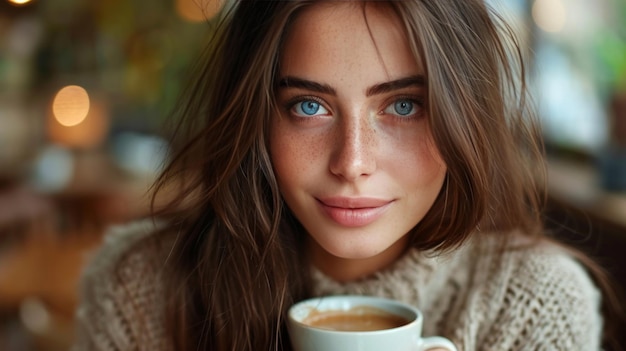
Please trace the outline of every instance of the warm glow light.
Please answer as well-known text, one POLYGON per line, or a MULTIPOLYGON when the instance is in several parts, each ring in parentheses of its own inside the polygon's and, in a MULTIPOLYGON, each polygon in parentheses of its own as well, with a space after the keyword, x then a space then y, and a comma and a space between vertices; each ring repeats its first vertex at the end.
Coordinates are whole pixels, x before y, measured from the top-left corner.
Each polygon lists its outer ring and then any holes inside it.
POLYGON ((176 0, 176 10, 179 16, 185 20, 192 22, 199 22, 208 20, 215 16, 221 9, 225 2, 225 0, 176 0))
POLYGON ((91 98, 88 114, 81 123, 71 126, 62 125, 51 108, 49 112, 48 123, 48 135, 51 141, 65 147, 85 149, 97 147, 106 139, 109 127, 109 121, 110 115, 108 105, 105 100, 96 96, 91 98))
POLYGON ((9 2, 14 4, 17 5, 24 5, 30 2, 32 0, 8 0, 9 2))
POLYGON ((53 113, 56 119, 61 125, 69 127, 80 124, 87 116, 89 112, 90 104, 89 96, 84 88, 75 85, 71 85, 63 88, 57 93, 53 101, 52 108, 53 113))
POLYGON ((532 16, 534 21, 539 28, 547 32, 559 32, 564 28, 566 20, 566 9, 562 0, 536 0, 532 7, 532 16))

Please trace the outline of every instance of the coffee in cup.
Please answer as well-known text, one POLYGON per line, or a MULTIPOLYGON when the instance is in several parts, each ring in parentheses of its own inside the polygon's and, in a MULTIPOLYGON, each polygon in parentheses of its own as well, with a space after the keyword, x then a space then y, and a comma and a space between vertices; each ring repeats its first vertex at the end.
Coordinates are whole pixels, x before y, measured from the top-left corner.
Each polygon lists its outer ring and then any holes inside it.
POLYGON ((346 351, 378 351, 383 350, 406 351, 425 351, 432 348, 441 348, 452 351, 458 351, 450 340, 439 336, 425 337, 421 336, 423 317, 421 312, 413 306, 394 300, 376 297, 362 296, 330 296, 310 299, 297 303, 291 307, 288 313, 288 326, 290 338, 295 351, 346 351))
POLYGON ((351 307, 349 310, 328 310, 322 311, 313 309, 303 321, 304 324, 314 327, 325 329, 341 331, 370 331, 396 328, 404 325, 410 323, 409 319, 389 313, 379 308, 365 305, 351 307))

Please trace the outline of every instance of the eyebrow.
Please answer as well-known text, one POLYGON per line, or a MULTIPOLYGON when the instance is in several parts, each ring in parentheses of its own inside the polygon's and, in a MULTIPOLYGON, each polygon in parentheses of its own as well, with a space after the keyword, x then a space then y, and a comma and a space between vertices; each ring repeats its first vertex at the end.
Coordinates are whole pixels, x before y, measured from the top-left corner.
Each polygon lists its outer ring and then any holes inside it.
MULTIPOLYGON (((423 75, 415 75, 387 82, 376 84, 370 87, 366 91, 366 96, 378 95, 413 86, 421 87, 425 86, 425 79, 423 75)), ((336 95, 336 90, 329 85, 320 83, 305 79, 291 76, 288 76, 281 79, 278 84, 279 88, 297 88, 330 95, 336 95)))
POLYGON ((279 88, 298 88, 306 90, 314 91, 314 92, 332 95, 336 95, 336 90, 327 84, 323 84, 308 80, 291 76, 283 77, 279 82, 279 88))
POLYGON ((414 86, 421 87, 425 87, 425 77, 422 75, 416 75, 374 85, 370 87, 366 90, 366 96, 376 95, 391 92, 397 90, 414 86))

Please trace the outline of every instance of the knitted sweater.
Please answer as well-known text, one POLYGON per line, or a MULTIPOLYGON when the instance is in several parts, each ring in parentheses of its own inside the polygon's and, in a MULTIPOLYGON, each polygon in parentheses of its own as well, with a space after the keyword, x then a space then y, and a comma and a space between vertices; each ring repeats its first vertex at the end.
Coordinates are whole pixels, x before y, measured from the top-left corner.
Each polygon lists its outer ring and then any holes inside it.
MULTIPOLYGON (((313 273, 315 295, 344 294, 357 294, 381 296, 400 300, 417 306, 424 314, 424 335, 439 335, 449 337, 461 351, 482 350, 512 351, 517 350, 544 350, 591 351, 600 349, 602 318, 599 310, 600 294, 581 265, 556 246, 543 245, 508 251, 500 256, 483 240, 469 240, 461 248, 444 255, 426 255, 416 250, 410 251, 390 267, 362 280, 346 283, 337 282, 315 269, 313 273)), ((73 350, 96 350, 103 351, 142 350, 159 351, 172 350, 165 332, 163 270, 172 243, 157 242, 151 222, 140 222, 111 231, 103 246, 85 271, 82 283, 82 301, 77 313, 77 339, 73 350)))

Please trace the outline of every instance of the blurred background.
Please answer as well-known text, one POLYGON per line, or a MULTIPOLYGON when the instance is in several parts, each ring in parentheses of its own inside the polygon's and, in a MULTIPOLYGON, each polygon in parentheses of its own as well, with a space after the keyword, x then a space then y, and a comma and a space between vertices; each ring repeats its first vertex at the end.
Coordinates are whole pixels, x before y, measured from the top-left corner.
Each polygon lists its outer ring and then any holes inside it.
MULTIPOLYGON (((161 127, 185 82, 189 65, 210 34, 207 22, 226 0, 0 0, 0 350, 67 350, 73 336, 73 315, 77 302, 77 285, 80 273, 93 251, 100 245, 106 227, 145 216, 149 213, 148 189, 166 156, 168 146, 161 127)), ((529 61, 532 87, 542 120, 549 159, 549 198, 546 223, 557 237, 583 249, 607 268, 618 286, 624 286, 626 261, 626 0, 489 0, 517 30, 529 61)))

